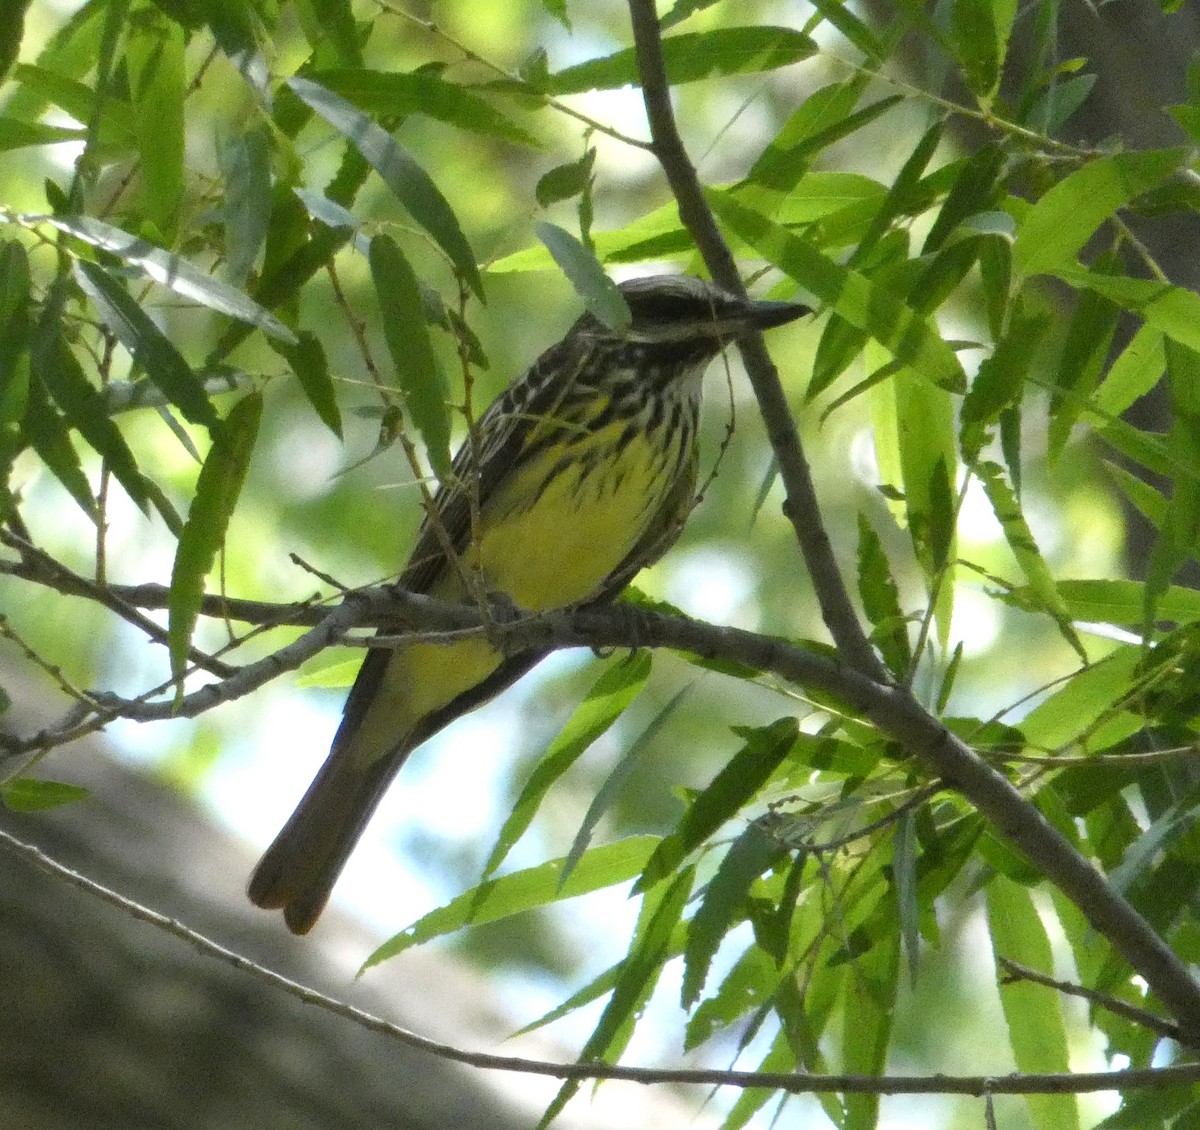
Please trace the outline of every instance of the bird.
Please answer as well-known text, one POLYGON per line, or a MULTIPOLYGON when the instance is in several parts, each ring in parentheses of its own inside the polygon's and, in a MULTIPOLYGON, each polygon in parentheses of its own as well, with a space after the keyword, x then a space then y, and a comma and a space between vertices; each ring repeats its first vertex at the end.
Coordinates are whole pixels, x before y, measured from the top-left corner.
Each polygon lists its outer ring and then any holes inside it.
MULTIPOLYGON (((676 540, 694 503, 698 465, 697 435, 703 373, 728 342, 791 321, 811 311, 800 303, 744 298, 689 274, 662 274, 617 284, 631 315, 627 328, 615 329, 587 312, 489 405, 463 441, 419 531, 399 588, 462 605, 494 595, 517 608, 533 612, 584 607, 615 599, 639 571, 657 561, 676 540)), ((299 936, 312 930, 341 871, 385 791, 413 750, 452 721, 498 694, 544 658, 544 648, 505 655, 482 635, 446 641, 416 640, 369 650, 347 699, 327 760, 252 874, 247 893, 263 909, 282 910, 287 928, 299 936)))

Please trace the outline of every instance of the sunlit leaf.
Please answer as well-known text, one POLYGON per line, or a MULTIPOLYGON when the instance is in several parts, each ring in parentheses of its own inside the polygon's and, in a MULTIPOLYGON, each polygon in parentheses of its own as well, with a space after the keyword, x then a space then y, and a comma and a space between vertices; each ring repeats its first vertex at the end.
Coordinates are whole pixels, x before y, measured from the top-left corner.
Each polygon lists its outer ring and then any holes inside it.
POLYGON ((549 222, 539 221, 534 226, 535 233, 548 249, 558 265, 592 313, 611 329, 619 333, 626 331, 631 323, 631 314, 623 296, 615 284, 608 276, 593 252, 567 231, 549 222))
POLYGON ((482 883, 426 915, 375 950, 362 966, 364 970, 398 955, 409 948, 455 931, 469 924, 482 924, 600 889, 630 881, 639 873, 658 841, 657 836, 629 837, 614 844, 598 846, 584 853, 568 878, 562 882, 563 859, 557 859, 482 883))
POLYGON ((1106 658, 1079 672, 1067 683, 1033 708, 1019 724, 1030 744, 1038 749, 1049 751, 1061 749, 1093 727, 1098 720, 1133 691, 1133 678, 1143 655, 1138 647, 1124 646, 1116 649, 1106 658))
POLYGON ((146 216, 170 242, 176 229, 183 195, 184 173, 184 57, 185 45, 183 27, 149 4, 137 8, 128 30, 125 56, 127 63, 140 161, 141 200, 146 216))
POLYGON ((673 871, 691 851, 698 847, 739 811, 766 781, 790 751, 798 736, 798 723, 794 716, 785 716, 766 726, 745 733, 746 742, 712 781, 691 803, 673 833, 662 841, 649 861, 635 888, 640 891, 647 890, 673 871))
MULTIPOLYGON (((1001 986, 1000 994, 1013 1055, 1018 1071, 1065 1073, 1070 1069, 1066 1031, 1060 1005, 1060 995, 1054 988, 1019 980, 1001 986)), ((1004 957, 1043 974, 1054 975, 1054 965, 1049 940, 1027 888, 997 874, 986 888, 989 924, 996 958, 1004 957)), ((1026 1095, 1026 1100, 1038 1130, 1077 1130, 1080 1123, 1075 1095, 1026 1095)), ((1004 976, 998 964, 998 977, 1004 976)))
POLYGON ((89 795, 89 790, 81 786, 62 782, 26 777, 17 778, 0 783, 0 800, 12 811, 26 813, 42 811, 83 800, 89 795))
POLYGON ((493 874, 513 846, 529 826, 540 804, 552 786, 602 734, 612 726, 644 688, 651 670, 651 652, 647 648, 633 653, 628 659, 609 663, 558 735, 545 750, 506 820, 484 870, 485 879, 493 874))
POLYGON ((1019 274, 1029 275, 1075 269, 1075 257, 1099 226, 1121 207, 1138 195, 1159 184, 1189 159, 1190 151, 1181 148, 1120 153, 1094 159, 1053 187, 1032 207, 1021 222, 1014 250, 1014 265, 1019 274))
POLYGON ((717 871, 708 884, 700 904, 688 925, 687 944, 684 955, 684 975, 680 1003, 687 1009, 697 1000, 703 988, 713 959, 726 934, 739 917, 746 896, 752 884, 779 859, 786 854, 786 848, 756 820, 750 823, 725 854, 717 871))
POLYGON ((500 112, 489 102, 465 86, 427 70, 389 72, 361 69, 315 71, 310 77, 322 86, 347 100, 368 114, 379 115, 424 114, 469 131, 497 137, 529 147, 541 148, 542 144, 536 137, 500 112))
POLYGON ((923 318, 919 317, 903 300, 872 284, 864 275, 837 264, 804 238, 740 204, 731 194, 709 189, 707 196, 722 221, 761 254, 852 324, 867 331, 898 359, 929 381, 950 388, 965 387, 965 375, 953 351, 923 318))
MULTIPOLYGON (((662 45, 667 74, 672 85, 732 74, 762 72, 786 66, 809 57, 817 51, 817 46, 808 36, 787 27, 750 26, 714 29, 706 32, 685 33, 663 38, 662 45)), ((549 76, 549 91, 559 95, 641 84, 635 50, 628 48, 611 55, 566 68, 549 76)))
POLYGON ((285 342, 294 343, 295 337, 290 329, 242 292, 212 277, 183 259, 102 221, 85 216, 23 216, 15 218, 26 227, 48 224, 114 255, 123 262, 136 268, 154 281, 195 302, 254 326, 285 342))

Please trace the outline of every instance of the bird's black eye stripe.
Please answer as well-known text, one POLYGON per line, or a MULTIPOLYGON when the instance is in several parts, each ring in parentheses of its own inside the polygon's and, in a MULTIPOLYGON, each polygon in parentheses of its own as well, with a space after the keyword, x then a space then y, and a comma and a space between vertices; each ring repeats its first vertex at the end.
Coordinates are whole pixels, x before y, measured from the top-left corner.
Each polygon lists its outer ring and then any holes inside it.
POLYGON ((675 294, 659 292, 649 293, 625 292, 635 326, 664 325, 710 320, 721 315, 721 304, 706 296, 702 297, 688 294, 675 294))

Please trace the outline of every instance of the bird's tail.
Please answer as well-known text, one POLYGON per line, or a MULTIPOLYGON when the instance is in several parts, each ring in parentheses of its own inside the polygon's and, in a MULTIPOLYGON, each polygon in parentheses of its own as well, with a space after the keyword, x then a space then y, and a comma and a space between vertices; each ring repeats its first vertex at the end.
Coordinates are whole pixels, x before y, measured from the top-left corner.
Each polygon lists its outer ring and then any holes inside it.
POLYGON ((336 747, 317 774, 297 808, 267 850, 251 877, 247 891, 251 902, 264 909, 282 909, 288 929, 301 936, 311 930, 329 898, 333 886, 403 758, 379 758, 364 763, 362 759, 347 756, 336 747))

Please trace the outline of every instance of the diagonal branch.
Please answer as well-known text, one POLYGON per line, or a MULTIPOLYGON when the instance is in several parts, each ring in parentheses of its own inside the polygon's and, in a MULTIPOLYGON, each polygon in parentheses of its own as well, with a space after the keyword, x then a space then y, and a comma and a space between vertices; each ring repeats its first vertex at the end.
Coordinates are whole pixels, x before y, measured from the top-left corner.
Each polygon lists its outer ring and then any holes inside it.
MULTIPOLYGON (((793 526, 828 629, 845 663, 883 682, 891 679, 865 636, 840 573, 825 528, 807 460, 779 376, 760 333, 739 338, 739 348, 755 394, 786 493, 784 512, 793 526)), ((730 292, 744 296, 746 291, 735 261, 704 198, 698 176, 682 142, 673 114, 654 0, 628 0, 645 105, 655 153, 678 205, 680 218, 692 236, 714 281, 730 292)))
MULTIPOLYGON (((863 635, 825 533, 807 464, 779 380, 760 339, 746 338, 743 354, 787 492, 786 512, 795 529, 821 605, 823 616, 846 667, 838 672, 839 694, 949 782, 1015 847, 1072 900, 1095 929, 1130 963, 1179 1023, 1184 1042, 1200 1049, 1200 987, 1171 947, 1087 859, 1010 783, 920 705, 907 689, 895 686, 863 635)), ((654 0, 628 0, 645 103, 657 156, 678 203, 681 219, 691 232, 715 281, 740 294, 743 287, 731 254, 704 199, 698 177, 682 143, 673 115, 654 0)), ((666 646, 689 646, 662 639, 666 646)))

